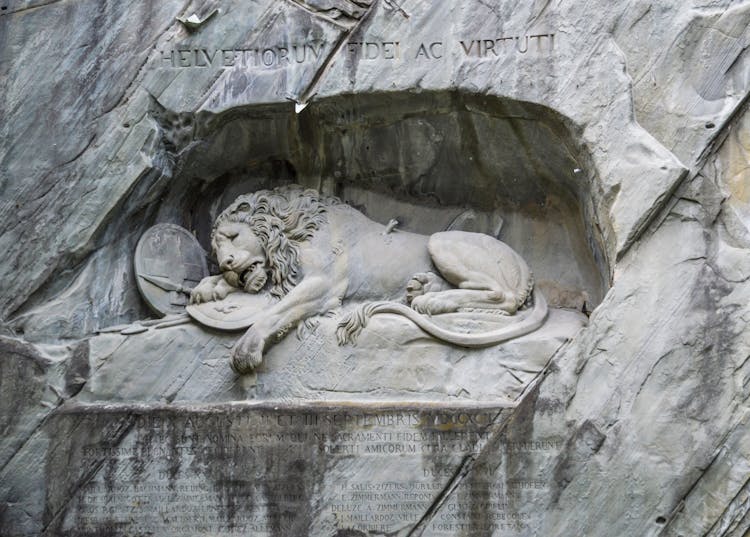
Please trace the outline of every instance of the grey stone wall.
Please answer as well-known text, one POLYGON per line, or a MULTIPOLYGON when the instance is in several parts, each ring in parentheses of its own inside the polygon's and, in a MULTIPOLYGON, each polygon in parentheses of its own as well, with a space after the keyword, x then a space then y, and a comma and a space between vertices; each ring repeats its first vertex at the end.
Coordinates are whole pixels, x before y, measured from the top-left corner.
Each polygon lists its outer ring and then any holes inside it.
POLYGON ((750 440, 747 428, 750 357, 750 196, 747 98, 750 3, 733 0, 588 2, 273 1, 137 2, 6 0, 0 3, 0 301, 0 534, 15 535, 585 535, 744 536, 750 529, 750 440), (504 219, 500 236, 528 260, 558 316, 570 316, 566 331, 467 356, 431 349, 406 362, 398 345, 373 357, 287 338, 255 375, 233 376, 225 358, 235 336, 187 325, 127 337, 98 331, 151 316, 136 289, 131 259, 139 236, 155 222, 174 222, 192 231, 206 249, 211 220, 239 193, 293 182, 339 196, 383 224, 395 216, 408 230, 436 232, 467 208, 504 219), (175 18, 207 14, 220 10, 192 32, 175 18))

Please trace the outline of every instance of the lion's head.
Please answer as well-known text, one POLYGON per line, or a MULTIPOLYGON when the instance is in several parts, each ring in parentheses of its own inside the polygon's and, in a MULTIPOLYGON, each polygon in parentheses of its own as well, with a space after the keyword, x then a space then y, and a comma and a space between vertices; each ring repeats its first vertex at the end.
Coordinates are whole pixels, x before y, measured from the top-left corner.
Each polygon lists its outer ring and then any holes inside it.
POLYGON ((299 272, 299 243, 309 239, 326 220, 326 207, 339 202, 333 198, 324 197, 315 191, 292 186, 260 191, 239 197, 217 217, 212 233, 212 245, 225 280, 231 285, 255 294, 263 289, 270 275, 271 284, 270 293, 277 298, 283 297, 296 285, 299 272))

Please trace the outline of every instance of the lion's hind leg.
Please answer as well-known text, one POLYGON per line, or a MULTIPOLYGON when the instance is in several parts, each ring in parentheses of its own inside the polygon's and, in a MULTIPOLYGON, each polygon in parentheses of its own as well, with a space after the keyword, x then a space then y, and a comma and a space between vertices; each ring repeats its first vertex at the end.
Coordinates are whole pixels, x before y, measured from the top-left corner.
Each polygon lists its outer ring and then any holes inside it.
POLYGON ((524 280, 522 292, 525 292, 525 279, 528 275, 528 271, 520 258, 510 247, 491 237, 483 234, 455 231, 435 233, 429 238, 428 249, 433 262, 445 280, 457 288, 423 295, 413 300, 412 307, 420 313, 433 314, 454 312, 463 309, 486 309, 496 311, 500 314, 511 314, 516 312, 517 306, 518 285, 524 280))
POLYGON ((501 315, 511 314, 511 301, 506 300, 507 293, 484 290, 468 289, 452 289, 439 292, 426 294, 415 298, 410 306, 419 313, 430 315, 455 312, 464 309, 483 309, 496 311, 501 315))

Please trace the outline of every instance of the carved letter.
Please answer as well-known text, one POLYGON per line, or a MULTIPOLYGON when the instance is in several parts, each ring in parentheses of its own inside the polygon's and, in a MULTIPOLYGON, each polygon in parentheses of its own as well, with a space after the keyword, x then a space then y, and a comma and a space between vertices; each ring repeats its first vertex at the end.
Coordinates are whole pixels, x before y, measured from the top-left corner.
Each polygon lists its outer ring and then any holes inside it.
POLYGON ((290 61, 288 57, 288 49, 284 47, 279 47, 278 52, 278 60, 280 64, 284 60, 285 60, 287 64, 291 62, 290 61))
POLYGON ((373 60, 377 58, 380 54, 380 44, 373 42, 366 42, 365 45, 365 53, 364 57, 368 60, 373 60))
POLYGON ((262 61, 264 65, 268 67, 273 65, 276 61, 276 52, 271 49, 263 49, 262 57, 262 61))
POLYGON ((471 52, 473 48, 475 41, 473 40, 469 42, 468 48, 463 40, 461 40, 460 43, 467 56, 470 55, 471 52))
POLYGON ((531 35, 527 37, 529 38, 538 40, 537 41, 537 45, 536 49, 539 53, 540 52, 542 51, 542 47, 541 42, 543 37, 548 37, 548 34, 538 34, 536 35, 531 35))
POLYGON ((496 40, 497 43, 502 43, 503 47, 503 51, 507 50, 506 49, 506 43, 507 41, 511 41, 515 38, 511 37, 504 37, 496 40))
POLYGON ((194 65, 198 67, 205 67, 209 64, 202 62, 202 57, 200 53, 203 52, 205 55, 205 49, 196 49, 193 51, 194 55, 194 65))
POLYGON ((297 45, 292 45, 292 51, 295 63, 303 63, 306 58, 306 45, 299 46, 297 45))
POLYGON ((529 39, 528 36, 525 36, 525 48, 522 50, 520 46, 520 37, 515 38, 516 42, 516 46, 517 50, 521 53, 526 53, 528 50, 528 43, 529 39))
POLYGON ((161 54, 162 63, 163 62, 165 62, 171 65, 171 67, 176 67, 175 58, 175 51, 173 50, 169 51, 168 55, 165 56, 165 53, 162 49, 161 54))
POLYGON ((348 47, 349 53, 355 55, 359 54, 362 44, 361 42, 350 42, 349 44, 348 42, 348 47))
POLYGON ((499 56, 498 55, 497 51, 494 50, 495 42, 495 41, 489 39, 485 39, 487 40, 484 40, 484 51, 483 56, 486 57, 489 51, 493 51, 492 52, 495 56, 499 56))
POLYGON ((309 47, 315 59, 319 58, 324 46, 324 42, 321 42, 316 51, 315 44, 315 43, 310 44, 309 47))
POLYGON ((420 57, 424 57, 425 59, 429 59, 429 55, 426 48, 424 44, 422 43, 419 47, 418 51, 415 58, 420 60, 420 57))
POLYGON ((416 55, 416 58, 424 57, 424 59, 437 59, 442 58, 442 53, 441 48, 442 46, 442 42, 433 42, 426 46, 423 42, 420 46, 416 55))
POLYGON ((242 51, 242 61, 243 67, 256 66, 258 65, 258 49, 248 49, 242 51))
POLYGON ((235 51, 231 49, 227 50, 222 50, 222 66, 229 67, 234 66, 236 59, 236 55, 235 51))
POLYGON ((210 57, 204 49, 204 53, 209 65, 213 65, 214 61, 215 58, 218 53, 218 49, 215 49, 212 55, 210 57))
POLYGON ((181 67, 189 67, 191 64, 191 50, 178 50, 179 58, 179 63, 181 67))
POLYGON ((395 42, 385 42, 382 44, 383 50, 383 59, 395 59, 395 42))

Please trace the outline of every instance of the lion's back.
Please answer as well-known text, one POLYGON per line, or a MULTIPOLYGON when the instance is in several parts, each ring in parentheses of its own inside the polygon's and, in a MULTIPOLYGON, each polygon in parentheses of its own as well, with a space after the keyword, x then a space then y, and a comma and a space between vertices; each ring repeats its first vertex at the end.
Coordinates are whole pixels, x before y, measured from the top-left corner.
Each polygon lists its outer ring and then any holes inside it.
POLYGON ((357 300, 393 300, 399 298, 404 292, 406 284, 415 273, 431 270, 431 265, 427 245, 428 236, 397 230, 389 230, 385 226, 370 219, 364 214, 348 205, 341 204, 329 208, 328 219, 334 252, 346 258, 346 276, 349 280, 347 298, 357 300))

